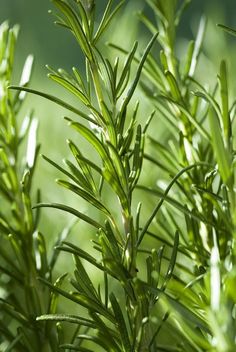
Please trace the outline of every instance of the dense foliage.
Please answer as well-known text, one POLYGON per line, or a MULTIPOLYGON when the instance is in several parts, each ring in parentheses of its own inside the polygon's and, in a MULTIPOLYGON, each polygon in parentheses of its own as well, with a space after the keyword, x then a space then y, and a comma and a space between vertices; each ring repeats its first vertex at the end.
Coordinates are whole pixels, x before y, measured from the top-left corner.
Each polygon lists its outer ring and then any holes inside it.
MULTIPOLYGON (((177 31, 183 12, 190 1, 164 0, 146 0, 147 8, 138 14, 141 26, 145 26, 150 37, 144 49, 139 49, 141 43, 135 42, 130 50, 115 43, 109 43, 109 50, 115 55, 109 55, 104 43, 109 27, 121 14, 125 1, 107 1, 101 18, 96 14, 96 0, 53 0, 58 24, 73 34, 84 56, 84 69, 73 67, 71 72, 50 68, 49 78, 75 97, 76 104, 69 103, 62 97, 28 87, 33 60, 30 55, 26 61, 19 86, 10 86, 13 67, 14 50, 18 28, 11 28, 4 22, 0 29, 0 187, 0 348, 4 351, 47 352, 63 350, 70 351, 106 351, 115 352, 174 351, 199 352, 203 351, 230 352, 235 350, 236 332, 235 312, 236 294, 235 244, 236 208, 234 162, 234 131, 235 101, 229 97, 227 62, 222 60, 219 68, 218 79, 213 88, 204 81, 200 81, 196 73, 206 26, 205 17, 201 19, 196 38, 189 42, 186 52, 179 58, 177 54, 177 31), (40 191, 32 194, 32 182, 37 183, 34 177, 35 166, 39 151, 37 140, 37 122, 33 112, 29 113, 20 125, 19 112, 27 93, 39 95, 67 109, 66 123, 76 132, 76 140, 66 140, 72 157, 59 164, 42 154, 43 159, 53 166, 63 178, 55 181, 78 198, 77 207, 67 204, 42 202, 40 191), (54 213, 64 211, 77 219, 77 238, 72 241, 65 239, 75 223, 63 229, 51 254, 45 237, 40 231, 42 219, 41 208, 54 208, 54 213), (59 278, 55 278, 54 268, 60 269, 58 259, 63 253, 74 258, 74 273, 64 273, 64 267, 59 278), (92 235, 92 246, 89 241, 85 251, 79 240, 81 228, 92 235), (70 301, 72 305, 63 307, 57 304, 63 299, 70 301), (86 142, 92 153, 84 152, 82 140, 86 142), (87 212, 82 211, 81 199, 88 205, 87 212), (142 104, 152 112, 143 114, 142 104), (152 173, 152 180, 143 174, 152 173), (163 131, 162 136, 156 132, 159 128, 163 131)), ((222 30, 235 35, 235 31, 220 24, 222 30)))

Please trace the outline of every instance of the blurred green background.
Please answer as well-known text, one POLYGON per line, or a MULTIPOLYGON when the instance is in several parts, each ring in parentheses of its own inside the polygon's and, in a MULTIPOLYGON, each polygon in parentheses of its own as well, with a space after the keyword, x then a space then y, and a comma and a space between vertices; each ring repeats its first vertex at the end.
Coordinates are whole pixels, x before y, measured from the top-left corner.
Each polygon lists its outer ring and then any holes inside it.
MULTIPOLYGON (((20 71, 28 54, 33 54, 35 58, 33 77, 30 87, 55 95, 65 97, 63 89, 59 88, 47 78, 46 64, 55 68, 62 67, 68 70, 75 66, 83 70, 83 61, 79 47, 70 33, 61 27, 54 25, 55 17, 47 11, 54 8, 49 0, 0 0, 0 21, 9 20, 10 24, 19 24, 21 29, 17 47, 17 54, 15 60, 15 73, 12 84, 18 84, 20 71)), ((201 60, 205 60, 199 75, 203 77, 205 83, 215 82, 216 74, 222 55, 229 58, 230 71, 232 78, 235 72, 234 65, 236 58, 235 42, 216 27, 216 23, 223 23, 236 28, 234 21, 235 4, 233 0, 193 0, 183 17, 179 30, 178 53, 181 61, 182 51, 186 49, 187 40, 192 39, 196 33, 198 23, 202 14, 206 15, 208 19, 207 33, 204 44, 204 54, 201 60), (206 73, 209 81, 205 82, 206 73)), ((73 138, 78 144, 78 136, 72 133, 63 120, 66 111, 39 97, 29 96, 22 112, 22 117, 32 106, 40 122, 39 141, 42 145, 41 152, 60 164, 62 159, 69 155, 69 151, 66 145, 66 138, 73 138)), ((115 20, 106 39, 114 42, 118 42, 121 46, 129 48, 135 39, 141 40, 143 35, 143 42, 147 42, 147 33, 143 27, 138 26, 137 12, 145 7, 145 0, 127 0, 124 10, 115 20), (130 24, 131 17, 133 22, 132 31, 130 24)), ((41 187, 43 201, 50 202, 59 202, 79 207, 81 211, 87 211, 86 205, 79 200, 74 198, 67 192, 60 189, 54 182, 54 178, 61 176, 58 171, 44 161, 39 160, 35 182, 35 188, 41 187)), ((49 209, 43 211, 41 227, 50 243, 71 218, 57 211, 49 209)), ((106 0, 96 0, 98 15, 106 3, 106 0)), ((87 234, 87 230, 82 226, 80 238, 82 243, 87 234)), ((79 101, 72 100, 74 105, 81 108, 79 101)), ((151 111, 153 107, 145 107, 145 101, 142 101, 144 107, 151 111)), ((106 47, 107 55, 111 55, 111 50, 106 47)), ((67 101, 72 101, 69 95, 67 101)))
MULTIPOLYGON (((78 63, 78 49, 76 44, 72 37, 64 30, 53 25, 54 17, 48 14, 48 10, 54 8, 49 0, 0 0, 0 21, 8 19, 11 24, 19 23, 21 27, 21 37, 18 44, 19 58, 22 63, 22 56, 32 53, 37 57, 37 66, 36 73, 43 74, 43 67, 46 63, 69 68, 76 63, 78 63)), ((199 16, 204 13, 217 23, 218 22, 227 21, 228 25, 234 26, 235 16, 235 2, 232 0, 193 0, 184 16, 181 28, 182 35, 191 35, 191 29, 192 25, 199 16)), ((145 6, 145 0, 127 0, 127 6, 132 8, 133 12, 137 11, 145 6)), ((99 13, 106 2, 105 0, 97 0, 97 9, 99 13)), ((123 29, 119 26, 119 31, 123 29)), ((120 16, 116 19, 120 19, 120 16)))
MULTIPOLYGON (((21 34, 18 43, 18 47, 17 66, 21 66, 26 55, 33 53, 36 58, 34 81, 43 86, 47 84, 45 77, 45 64, 53 65, 55 67, 63 67, 68 69, 74 65, 79 65, 81 58, 80 51, 73 38, 66 30, 54 25, 55 16, 48 14, 48 10, 53 9, 53 4, 48 0, 0 0, 0 21, 8 19, 11 24, 19 23, 21 30, 21 34)), ((190 38, 197 21, 203 13, 207 15, 210 23, 226 22, 230 26, 234 27, 235 15, 235 2, 232 0, 193 0, 183 17, 182 23, 180 27, 180 36, 190 38)), ((127 6, 124 11, 123 16, 127 15, 128 12, 132 11, 135 22, 135 13, 145 6, 145 0, 127 0, 127 6)), ((115 32, 120 38, 126 31, 118 22, 115 27, 115 32)), ((100 12, 106 2, 105 0, 97 0, 97 11, 100 12)), ((215 39, 221 35, 220 30, 215 30, 215 39)), ((214 42, 211 46, 215 46, 215 50, 221 49, 214 42)), ((120 15, 115 19, 120 22, 122 17, 120 15)), ((125 41, 129 39, 127 33, 124 37, 125 41)))

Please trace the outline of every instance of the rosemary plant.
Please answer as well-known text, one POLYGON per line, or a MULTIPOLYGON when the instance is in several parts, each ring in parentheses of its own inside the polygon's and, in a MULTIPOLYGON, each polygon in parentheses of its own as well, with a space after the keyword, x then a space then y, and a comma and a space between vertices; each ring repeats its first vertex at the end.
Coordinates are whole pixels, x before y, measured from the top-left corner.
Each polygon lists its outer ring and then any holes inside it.
MULTIPOLYGON (((139 16, 153 34, 157 29, 161 32, 158 38, 161 48, 159 61, 149 55, 142 86, 144 91, 153 102, 168 131, 166 143, 161 142, 150 136, 150 152, 144 157, 163 172, 163 177, 177 174, 182 168, 189 172, 178 179, 173 192, 164 198, 168 205, 161 208, 162 215, 157 219, 155 231, 149 234, 172 247, 172 237, 171 228, 178 228, 180 236, 179 250, 185 259, 181 259, 181 266, 177 265, 179 269, 171 283, 171 289, 175 299, 165 301, 172 311, 172 319, 178 333, 181 331, 186 341, 182 342, 180 350, 197 351, 233 351, 235 347, 235 324, 234 313, 235 295, 232 295, 233 269, 235 258, 235 194, 233 136, 233 122, 235 114, 234 103, 230 104, 226 60, 221 61, 218 77, 218 81, 213 89, 208 88, 205 82, 201 83, 195 75, 205 31, 206 19, 202 18, 200 22, 196 40, 190 41, 185 60, 180 60, 176 54, 176 32, 182 11, 189 2, 185 1, 179 9, 176 1, 147 1, 156 15, 158 25, 156 29, 144 13, 139 16), (168 218, 168 229, 165 223, 168 218)), ((142 185, 138 186, 154 196, 163 198, 167 193, 160 187, 148 188, 142 185)))
MULTIPOLYGON (((31 191, 36 161, 40 149, 36 139, 38 122, 32 110, 27 114, 21 124, 19 113, 26 96, 25 92, 17 92, 13 95, 7 88, 13 74, 15 45, 19 29, 17 25, 11 29, 6 21, 0 27, 0 168, 1 172, 0 179, 0 199, 1 203, 0 220, 0 351, 39 352, 57 351, 57 339, 54 326, 36 321, 36 317, 44 313, 55 312, 57 299, 55 295, 50 293, 47 287, 39 282, 38 277, 46 278, 51 281, 51 274, 57 254, 52 257, 52 261, 48 263, 46 250, 45 239, 38 229, 39 212, 33 213, 31 207, 31 191), (21 149, 26 147, 26 153, 21 149)), ((19 85, 27 86, 30 80, 33 58, 30 54, 26 59, 19 85)), ((39 191, 35 200, 39 202, 40 196, 39 191)))
POLYGON ((71 110, 90 124, 91 128, 66 116, 66 121, 95 149, 100 160, 90 160, 84 156, 78 145, 69 139, 68 144, 76 164, 66 160, 67 170, 45 156, 42 156, 70 180, 57 179, 57 183, 85 200, 104 215, 99 221, 64 204, 50 204, 40 203, 36 207, 52 207, 71 213, 94 227, 94 248, 98 251, 99 259, 84 251, 76 245, 66 242, 57 249, 74 254, 75 266, 74 279, 70 280, 75 292, 71 293, 52 285, 48 280, 42 280, 48 287, 87 309, 87 316, 77 315, 41 315, 37 320, 65 321, 77 325, 81 331, 74 335, 70 344, 61 337, 61 348, 90 351, 83 346, 85 340, 91 341, 96 345, 91 350, 101 347, 107 351, 156 351, 157 345, 156 336, 161 324, 155 317, 156 305, 160 295, 164 292, 171 277, 175 262, 178 244, 178 234, 176 233, 169 265, 162 272, 160 264, 163 249, 154 249, 142 254, 142 260, 146 260, 147 274, 140 276, 136 258, 142 250, 141 244, 145 231, 140 231, 140 222, 141 202, 134 211, 133 195, 141 172, 144 154, 145 135, 154 113, 152 113, 143 127, 137 123, 138 103, 132 112, 130 104, 140 78, 141 72, 149 53, 157 38, 157 33, 154 34, 139 60, 135 76, 130 82, 130 74, 138 44, 136 42, 127 56, 123 67, 120 71, 118 56, 114 63, 108 60, 100 49, 98 42, 123 3, 123 1, 113 8, 113 1, 108 1, 106 8, 98 26, 95 26, 95 1, 75 2, 56 0, 52 1, 60 12, 57 23, 70 30, 79 44, 85 59, 86 80, 75 67, 71 74, 62 70, 55 71, 51 68, 50 78, 76 96, 85 108, 85 112, 79 111, 63 101, 41 92, 32 91, 29 87, 20 89, 41 95, 71 110), (103 280, 98 288, 95 287, 84 266, 85 260, 103 273, 103 280), (114 208, 105 203, 103 194, 108 186, 118 199, 119 216, 115 216, 114 208), (119 298, 114 292, 114 288, 120 292, 119 298))
MULTIPOLYGON (((79 100, 76 107, 61 98, 28 87, 31 58, 27 59, 20 87, 10 86, 17 93, 13 97, 7 89, 12 67, 13 47, 16 30, 9 31, 5 23, 2 28, 0 57, 1 67, 1 200, 7 210, 1 217, 0 226, 2 246, 0 266, 3 291, 1 318, 10 323, 0 323, 5 351, 77 351, 142 352, 146 351, 231 352, 235 351, 235 256, 236 216, 233 137, 235 110, 235 102, 230 100, 226 59, 221 60, 217 82, 213 88, 200 81, 196 73, 206 26, 205 18, 201 19, 196 39, 190 42, 184 60, 177 55, 177 30, 183 12, 190 1, 164 0, 145 0, 155 17, 151 19, 145 9, 139 14, 140 20, 151 31, 151 38, 142 54, 138 54, 138 42, 128 51, 111 42, 110 46, 118 55, 114 60, 108 59, 102 41, 113 18, 119 15, 125 1, 108 0, 101 18, 96 14, 96 0, 51 0, 56 9, 57 24, 73 34, 84 56, 85 76, 75 66, 71 72, 49 68, 49 78, 61 86, 79 100), (77 140, 84 139, 96 155, 94 159, 87 156, 78 141, 67 140, 72 159, 65 161, 66 168, 43 155, 44 160, 56 168, 64 178, 56 180, 58 184, 88 203, 89 214, 67 204, 38 202, 31 211, 30 191, 38 148, 36 142, 36 123, 31 113, 24 134, 18 133, 16 115, 27 92, 39 95, 65 108, 75 115, 65 117, 66 122, 78 135, 77 140), (44 237, 37 231, 39 208, 52 208, 69 213, 83 222, 92 229, 93 235, 91 253, 83 249, 75 242, 59 241, 51 261, 48 262, 44 237), (63 285, 67 275, 63 274, 56 282, 52 282, 52 270, 58 254, 63 252, 74 257, 74 276, 70 278, 71 292, 63 285), (139 123, 139 103, 133 104, 139 81, 141 89, 153 111, 144 123, 139 123), (75 314, 56 310, 58 294, 73 303, 75 314), (156 115, 165 126, 164 136, 159 139, 148 129, 150 124, 155 124, 156 115), (156 173, 155 185, 141 184, 140 174, 144 168, 156 173), (21 166, 18 151, 20 143, 28 131, 29 139, 26 159, 21 166), (88 266, 100 277, 99 285, 95 285, 94 275, 89 274, 88 266), (150 208, 153 203, 153 211, 148 216, 146 209, 150 208), (115 203, 106 199, 108 191, 115 203), (145 200, 137 204, 137 195, 145 200), (68 323, 73 327, 68 333, 68 323), (18 261, 11 260, 14 254, 18 261)), ((235 30, 219 25, 225 31, 235 34, 235 30)))

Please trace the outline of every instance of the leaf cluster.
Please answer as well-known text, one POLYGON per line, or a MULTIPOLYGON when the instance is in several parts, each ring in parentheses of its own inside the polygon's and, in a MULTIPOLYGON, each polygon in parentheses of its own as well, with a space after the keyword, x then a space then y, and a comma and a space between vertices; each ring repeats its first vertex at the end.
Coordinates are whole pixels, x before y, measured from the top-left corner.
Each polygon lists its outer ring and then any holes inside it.
MULTIPOLYGON (((209 88, 198 79, 196 72, 207 22, 203 16, 195 39, 190 41, 183 60, 176 55, 177 31, 182 13, 191 1, 145 0, 155 15, 155 23, 143 12, 138 16, 151 32, 151 39, 140 55, 137 41, 128 52, 115 44, 109 44, 118 55, 114 61, 106 57, 105 50, 99 43, 114 17, 119 13, 124 2, 108 0, 101 18, 97 17, 95 0, 53 0, 56 10, 57 23, 73 34, 84 56, 85 77, 75 66, 71 72, 49 67, 49 78, 77 98, 79 109, 60 98, 28 87, 32 58, 27 59, 19 86, 6 87, 11 77, 16 29, 11 30, 3 23, 0 32, 1 131, 0 165, 1 171, 0 185, 1 199, 7 210, 0 217, 0 254, 1 286, 4 290, 5 297, 1 299, 1 312, 0 328, 7 351, 37 351, 39 347, 44 351, 151 351, 199 351, 232 352, 235 347, 235 240, 236 212, 233 138, 235 111, 235 101, 231 102, 226 59, 221 61, 217 81, 214 88, 209 88), (68 115, 73 112, 76 117, 65 116, 65 120, 74 131, 90 145, 96 156, 94 161, 86 155, 79 144, 67 139, 71 157, 62 166, 43 154, 43 159, 57 169, 63 177, 56 180, 57 184, 89 204, 89 214, 66 204, 41 202, 39 195, 33 212, 31 204, 31 192, 32 178, 39 148, 36 141, 37 124, 32 113, 23 121, 23 132, 19 132, 16 117, 27 92, 37 94, 67 109, 68 115), (61 236, 49 261, 44 236, 38 231, 39 210, 46 207, 67 212, 91 227, 94 234, 92 254, 61 236), (74 273, 69 279, 71 291, 64 284, 68 274, 63 274, 53 283, 52 271, 58 257, 62 252, 74 258, 74 273), (134 104, 135 94, 139 86, 153 110, 150 116, 145 116, 145 125, 139 122, 139 102, 134 104), (73 314, 57 311, 57 303, 59 295, 71 301, 76 309, 73 314), (142 184, 139 177, 145 168, 157 174, 155 185, 142 184), (162 139, 153 134, 149 127, 155 118, 165 125, 165 134, 162 139), (28 135, 28 147, 25 161, 21 164, 18 153, 21 142, 28 135), (117 199, 117 208, 106 200, 107 189, 117 199), (88 273, 89 266, 101 279, 99 285, 95 284, 94 276, 88 273), (155 205, 148 216, 143 216, 143 208, 148 211, 151 203, 155 205), (71 336, 65 333, 67 323, 73 327, 71 336), (136 204, 135 199, 139 193, 144 201, 136 204), (98 219, 93 216, 93 209, 99 213, 98 219), (161 46, 160 52, 156 49, 155 42, 161 46), (7 327, 1 322, 7 318, 7 327), (18 328, 14 330, 14 320, 18 328)), ((225 31, 234 34, 234 30, 220 24, 225 31)))

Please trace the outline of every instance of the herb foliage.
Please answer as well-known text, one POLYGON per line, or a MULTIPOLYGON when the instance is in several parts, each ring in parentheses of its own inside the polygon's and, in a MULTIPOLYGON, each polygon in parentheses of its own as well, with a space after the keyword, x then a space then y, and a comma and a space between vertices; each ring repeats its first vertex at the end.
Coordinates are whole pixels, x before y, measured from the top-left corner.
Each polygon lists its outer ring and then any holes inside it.
MULTIPOLYGON (((1 300, 0 340, 4 351, 150 351, 199 351, 233 352, 235 348, 235 240, 236 212, 233 138, 235 110, 235 101, 231 102, 226 60, 222 60, 214 89, 206 88, 205 82, 199 82, 196 72, 206 28, 206 18, 201 19, 196 38, 189 43, 184 60, 177 57, 177 31, 182 13, 191 1, 145 0, 156 18, 149 19, 148 12, 139 13, 140 20, 150 32, 150 39, 141 53, 137 41, 129 51, 113 43, 109 44, 117 55, 115 61, 106 57, 106 51, 102 45, 103 38, 113 19, 118 16, 125 1, 107 1, 102 17, 98 18, 96 12, 96 1, 90 0, 79 1, 53 0, 58 24, 73 34, 83 54, 86 77, 76 67, 70 72, 50 68, 49 78, 76 97, 79 103, 76 107, 61 98, 28 87, 32 58, 26 60, 20 85, 7 87, 11 77, 17 28, 10 29, 5 22, 0 31, 1 130, 0 134, 1 200, 5 210, 0 213, 0 236, 1 300), (65 161, 66 168, 43 155, 44 160, 57 169, 63 177, 56 180, 57 184, 87 202, 91 210, 89 214, 65 204, 41 202, 38 192, 37 203, 32 211, 31 185, 39 149, 36 140, 37 123, 31 112, 25 119, 23 133, 18 131, 19 123, 16 118, 26 93, 34 93, 69 110, 65 121, 81 138, 85 139, 97 155, 96 160, 90 160, 77 142, 67 140, 72 159, 65 161), (59 238, 50 262, 47 253, 45 237, 38 231, 40 208, 53 208, 67 212, 91 227, 94 234, 92 252, 86 251, 76 244, 59 238), (63 284, 67 275, 63 274, 54 282, 51 272, 61 251, 74 258, 74 277, 70 278, 71 292, 63 284), (139 86, 153 111, 143 124, 139 122, 139 102, 134 105, 135 96, 139 86), (74 303, 76 314, 60 313, 57 308, 57 301, 60 295, 74 303), (165 137, 160 141, 149 132, 157 116, 165 126, 165 137), (145 193, 155 206, 148 216, 144 215, 142 202, 136 203, 136 197, 145 193), (145 167, 156 173, 158 181, 155 185, 144 184, 140 176, 145 167), (22 164, 19 157, 20 144, 28 135, 28 148, 22 164), (87 269, 89 264, 101 278, 98 288, 87 269), (108 190, 117 198, 117 207, 107 201, 106 195, 108 190), (99 218, 94 218, 92 208, 99 212, 99 218), (72 334, 68 337, 68 324, 72 326, 72 334), (72 111, 77 118, 69 117, 72 111)), ((236 31, 223 25, 218 26, 234 36, 236 31)))

